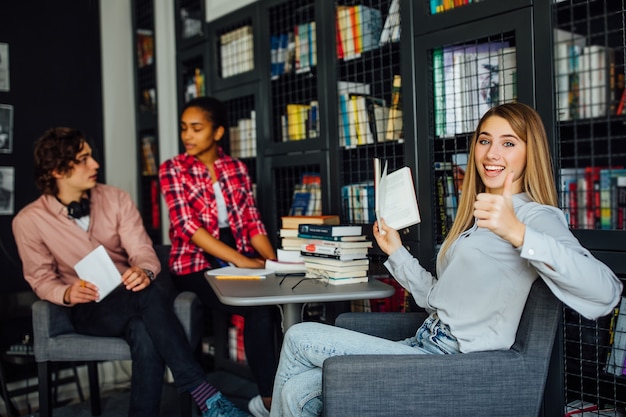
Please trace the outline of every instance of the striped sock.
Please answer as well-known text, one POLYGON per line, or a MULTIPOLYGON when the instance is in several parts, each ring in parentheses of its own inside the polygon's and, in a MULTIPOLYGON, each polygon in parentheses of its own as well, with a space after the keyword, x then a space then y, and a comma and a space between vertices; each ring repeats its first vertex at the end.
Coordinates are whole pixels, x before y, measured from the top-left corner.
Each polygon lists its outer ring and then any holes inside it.
POLYGON ((198 386, 191 391, 191 395, 198 406, 200 408, 201 412, 205 412, 207 410, 206 401, 211 397, 218 393, 218 390, 207 382, 203 382, 198 386))

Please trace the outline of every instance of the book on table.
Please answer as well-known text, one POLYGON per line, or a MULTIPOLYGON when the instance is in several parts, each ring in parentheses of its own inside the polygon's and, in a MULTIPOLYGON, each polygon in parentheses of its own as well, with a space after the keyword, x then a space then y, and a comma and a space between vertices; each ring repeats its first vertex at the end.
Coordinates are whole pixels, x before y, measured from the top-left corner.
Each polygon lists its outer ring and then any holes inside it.
POLYGON ((309 261, 305 257, 305 266, 307 270, 319 270, 348 273, 349 272, 365 271, 367 272, 369 268, 369 264, 367 263, 363 265, 356 264, 351 264, 352 261, 339 261, 338 260, 339 264, 327 264, 316 262, 320 258, 315 258, 309 261))
POLYGON ((370 280, 369 279, 366 275, 366 277, 362 277, 340 278, 328 278, 326 282, 330 285, 343 285, 361 283, 366 283, 370 280))
POLYGON ((318 279, 323 280, 330 285, 343 285, 347 284, 368 282, 369 281, 367 265, 365 266, 360 266, 364 269, 357 269, 346 271, 335 271, 324 266, 320 265, 320 267, 312 267, 308 266, 305 275, 306 278, 318 279))
POLYGON ((340 223, 340 219, 338 215, 314 215, 310 216, 281 216, 282 226, 283 229, 298 229, 298 225, 305 223, 309 224, 332 225, 336 225, 340 223))
POLYGON ((319 224, 303 223, 298 226, 299 234, 322 237, 326 236, 330 237, 341 236, 359 236, 363 234, 363 230, 361 225, 331 224, 319 224))
POLYGON ((319 276, 335 279, 352 278, 367 277, 368 273, 367 266, 366 268, 361 270, 347 271, 337 271, 329 270, 321 268, 307 268, 306 273, 306 277, 321 277, 319 276))
POLYGON ((406 167, 401 168, 391 173, 387 174, 387 161, 382 168, 380 158, 374 158, 374 164, 375 186, 375 211, 378 222, 382 218, 388 226, 396 230, 402 229, 418 223, 421 221, 415 190, 415 188, 410 168, 406 167))
POLYGON ((365 258, 349 260, 340 260, 331 258, 308 256, 303 256, 304 263, 314 268, 319 266, 319 265, 336 267, 339 268, 343 268, 358 267, 358 269, 363 269, 368 267, 369 263, 369 259, 365 258))
POLYGON ((306 263, 307 258, 325 258, 338 260, 342 261, 346 261, 367 258, 367 253, 360 252, 356 253, 339 253, 331 254, 315 252, 311 252, 301 251, 301 254, 304 258, 306 263))
POLYGON ((320 241, 335 242, 361 242, 366 241, 367 237, 366 235, 348 236, 320 236, 316 235, 306 234, 297 233, 297 237, 304 239, 320 241))
POLYGON ((326 245, 317 245, 309 243, 310 244, 303 244, 301 247, 301 252, 307 254, 311 254, 315 255, 319 254, 324 255, 360 255, 364 258, 367 257, 368 249, 367 247, 346 248, 330 246, 326 245))
POLYGON ((265 279, 267 275, 271 275, 275 271, 270 269, 243 268, 232 266, 227 266, 219 268, 211 269, 205 273, 218 279, 227 279, 234 280, 238 279, 243 280, 249 280, 265 279))
POLYGON ((265 269, 273 271, 278 275, 293 274, 301 274, 306 272, 306 268, 304 262, 288 262, 275 260, 265 260, 265 269))
POLYGON ((284 238, 294 238, 298 237, 298 228, 292 229, 281 228, 280 230, 279 228, 279 237, 284 238))
POLYGON ((372 241, 367 240, 353 241, 334 241, 318 239, 307 239, 303 246, 307 246, 306 250, 313 250, 320 247, 323 248, 339 248, 346 249, 365 248, 365 249, 373 247, 372 241))

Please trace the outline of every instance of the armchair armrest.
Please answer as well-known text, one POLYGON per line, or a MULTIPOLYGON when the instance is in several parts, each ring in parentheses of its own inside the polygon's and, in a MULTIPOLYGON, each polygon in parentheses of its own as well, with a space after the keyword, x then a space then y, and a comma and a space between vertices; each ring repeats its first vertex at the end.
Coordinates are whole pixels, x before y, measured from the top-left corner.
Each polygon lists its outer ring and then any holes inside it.
POLYGON ((401 313, 389 312, 382 312, 380 313, 344 313, 338 316, 335 323, 336 326, 391 340, 401 340, 415 335, 418 328, 429 315, 424 312, 401 313))
POLYGON ((458 416, 461 411, 463 415, 484 415, 487 409, 490 415, 517 417, 524 416, 536 416, 539 410, 534 409, 536 402, 518 400, 531 392, 519 392, 527 389, 516 383, 521 379, 534 378, 537 382, 533 389, 542 391, 544 382, 540 373, 526 367, 524 358, 512 350, 449 355, 361 355, 339 356, 327 359, 323 365, 323 396, 325 416, 348 416, 371 417, 380 416, 383 409, 385 416, 397 416, 418 415, 422 415, 458 416))

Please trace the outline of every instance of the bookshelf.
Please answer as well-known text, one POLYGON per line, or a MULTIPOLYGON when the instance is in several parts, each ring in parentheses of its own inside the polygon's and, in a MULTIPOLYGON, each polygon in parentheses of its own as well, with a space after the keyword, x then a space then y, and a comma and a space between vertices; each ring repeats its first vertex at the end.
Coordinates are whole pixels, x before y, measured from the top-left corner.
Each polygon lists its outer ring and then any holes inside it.
POLYGON ((230 89, 246 83, 258 81, 260 73, 257 68, 261 68, 261 47, 258 41, 260 37, 259 7, 257 3, 253 3, 231 14, 224 16, 208 25, 208 42, 211 66, 209 73, 211 88, 213 92, 230 89))
MULTIPOLYGON (((421 210, 436 217, 404 231, 406 244, 424 265, 432 269, 450 217, 454 217, 453 202, 470 136, 482 108, 455 104, 456 92, 445 94, 447 83, 455 85, 453 55, 462 55, 469 62, 479 55, 490 63, 512 71, 507 74, 498 72, 498 93, 488 81, 489 105, 514 99, 534 106, 545 122, 555 163, 555 176, 562 191, 563 170, 591 167, 626 167, 623 114, 596 114, 568 120, 561 117, 560 80, 556 28, 583 37, 586 46, 597 45, 614 51, 614 74, 624 74, 624 9, 615 2, 588 0, 553 1, 549 0, 483 0, 432 13, 430 0, 335 0, 262 0, 208 24, 208 41, 202 52, 211 56, 207 63, 207 93, 223 98, 236 108, 252 100, 256 109, 257 156, 247 161, 255 165, 258 202, 275 245, 281 217, 290 213, 294 189, 306 172, 320 174, 323 213, 339 213, 342 218, 369 224, 344 205, 343 188, 373 180, 373 157, 387 160, 391 170, 407 165, 412 169, 421 210), (379 11, 383 29, 396 4, 400 8, 397 38, 348 53, 340 16, 360 6, 379 11), (402 134, 383 141, 360 134, 370 125, 357 125, 353 115, 342 109, 342 100, 375 109, 374 104, 391 105, 394 91, 400 91, 402 134), (217 39, 224 33, 248 25, 252 25, 254 60, 253 70, 223 78, 217 39), (295 32, 307 32, 308 54, 295 53, 295 32), (289 130, 289 104, 296 126, 289 130), (397 75, 400 79, 400 88, 393 86, 397 75)), ((562 413, 562 402, 583 398, 624 408, 624 377, 609 377, 602 371, 608 324, 601 321, 587 322, 565 310, 563 340, 564 363, 555 398, 546 412, 562 413)), ((626 278, 626 233, 616 222, 598 227, 571 227, 583 244, 621 276, 626 278)), ((461 90, 461 97, 474 97, 469 103, 478 101, 477 73, 468 72, 457 80, 470 86, 461 90)), ((368 36, 379 31, 376 22, 364 26, 368 36)), ((615 94, 607 106, 616 110, 620 103, 615 94)), ((359 48, 352 34, 353 48, 359 48)))
MULTIPOLYGON (((425 140, 417 146, 424 152, 418 152, 418 176, 423 187, 418 191, 418 199, 423 210, 435 213, 435 221, 423 223, 420 230, 425 239, 420 251, 422 262, 430 258, 433 269, 438 247, 442 242, 454 217, 453 198, 458 197, 458 182, 462 176, 463 158, 467 156, 470 139, 481 112, 499 102, 497 81, 500 74, 493 71, 478 73, 473 70, 479 67, 479 59, 483 67, 496 67, 504 51, 512 51, 518 75, 532 73, 533 46, 532 41, 532 12, 528 7, 493 16, 416 37, 415 59, 429 64, 416 67, 416 93, 418 97, 428 97, 417 102, 417 113, 430 115, 428 121, 417 126, 417 136, 425 140)), ((533 78, 519 76, 516 84, 518 101, 534 104, 536 100, 536 86, 533 78)), ((466 5, 468 10, 483 3, 466 5)), ((504 103, 512 99, 503 99, 504 103)))
POLYGON ((135 52, 136 120, 136 137, 139 175, 138 194, 138 207, 142 216, 146 230, 154 243, 160 243, 162 238, 160 210, 160 195, 158 183, 159 152, 158 145, 158 99, 156 87, 156 63, 154 27, 154 4, 152 0, 133 0, 133 24, 135 52))
POLYGON ((177 56, 178 78, 179 103, 183 104, 193 98, 206 95, 208 87, 208 80, 207 71, 208 65, 206 61, 207 55, 205 52, 205 45, 198 44, 184 49, 179 49, 177 56))
POLYGON ((174 10, 176 11, 175 17, 176 39, 178 49, 186 49, 193 45, 200 43, 205 42, 207 38, 206 22, 205 1, 199 0, 175 0, 174 10))
MULTIPOLYGON (((625 62, 623 57, 626 50, 623 5, 613 2, 581 1, 559 1, 551 4, 550 16, 555 32, 553 38, 554 54, 555 118, 557 177, 560 190, 561 205, 569 216, 570 227, 578 239, 597 257, 607 263, 622 280, 626 279, 626 241, 623 223, 616 220, 619 213, 616 184, 603 178, 624 176, 620 168, 626 166, 626 152, 623 111, 617 111, 624 89, 625 62)), ((564 366, 565 402, 585 401, 603 408, 617 408, 623 410, 626 405, 626 376, 609 373, 605 368, 608 353, 612 346, 609 335, 611 324, 610 316, 594 321, 587 320, 570 310, 565 308, 564 333, 564 366)), ((615 340, 621 339, 615 333, 615 340)))

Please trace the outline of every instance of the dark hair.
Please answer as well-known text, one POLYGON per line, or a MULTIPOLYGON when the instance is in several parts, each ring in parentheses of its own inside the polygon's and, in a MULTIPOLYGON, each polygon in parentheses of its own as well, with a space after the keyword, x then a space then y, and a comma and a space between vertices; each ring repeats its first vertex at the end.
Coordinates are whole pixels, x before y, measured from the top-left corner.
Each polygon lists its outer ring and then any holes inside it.
POLYGON ((57 195, 58 191, 56 180, 53 175, 54 170, 59 174, 66 174, 72 169, 76 156, 83 148, 86 141, 84 134, 80 131, 75 129, 64 127, 58 127, 47 130, 35 143, 34 147, 35 181, 37 186, 43 194, 57 195))
POLYGON ((183 112, 190 107, 196 107, 204 111, 207 115, 207 119, 211 121, 213 129, 215 129, 221 126, 226 130, 227 124, 227 112, 223 103, 214 97, 203 96, 201 97, 197 97, 186 103, 183 109, 183 112))

